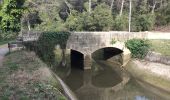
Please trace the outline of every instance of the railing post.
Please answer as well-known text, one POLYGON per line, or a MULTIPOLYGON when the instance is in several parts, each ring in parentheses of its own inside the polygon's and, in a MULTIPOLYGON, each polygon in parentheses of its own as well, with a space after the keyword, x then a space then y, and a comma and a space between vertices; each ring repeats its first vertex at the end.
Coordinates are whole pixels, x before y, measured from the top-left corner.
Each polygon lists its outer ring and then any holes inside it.
POLYGON ((11 51, 11 47, 9 42, 8 44, 9 54, 11 51))

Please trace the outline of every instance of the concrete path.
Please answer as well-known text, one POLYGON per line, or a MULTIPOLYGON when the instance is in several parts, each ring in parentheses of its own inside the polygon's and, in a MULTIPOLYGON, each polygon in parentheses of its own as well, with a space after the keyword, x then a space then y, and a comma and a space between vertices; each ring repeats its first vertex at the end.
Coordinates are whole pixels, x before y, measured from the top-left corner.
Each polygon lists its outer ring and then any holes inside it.
POLYGON ((7 54, 9 50, 8 51, 8 47, 6 43, 5 45, 1 45, 0 48, 0 66, 2 66, 3 59, 5 55, 6 54, 7 54))

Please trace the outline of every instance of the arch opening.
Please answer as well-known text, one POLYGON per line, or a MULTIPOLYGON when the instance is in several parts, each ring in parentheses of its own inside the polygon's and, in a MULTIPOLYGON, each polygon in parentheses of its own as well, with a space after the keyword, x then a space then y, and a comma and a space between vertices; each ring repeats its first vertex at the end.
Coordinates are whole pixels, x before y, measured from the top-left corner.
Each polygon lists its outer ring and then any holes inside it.
POLYGON ((71 49, 71 67, 73 68, 84 69, 84 54, 81 53, 81 52, 74 50, 71 49))
POLYGON ((117 55, 119 55, 123 53, 123 51, 117 48, 111 47, 105 47, 107 48, 103 48, 99 49, 92 53, 92 58, 95 60, 107 60, 117 55))

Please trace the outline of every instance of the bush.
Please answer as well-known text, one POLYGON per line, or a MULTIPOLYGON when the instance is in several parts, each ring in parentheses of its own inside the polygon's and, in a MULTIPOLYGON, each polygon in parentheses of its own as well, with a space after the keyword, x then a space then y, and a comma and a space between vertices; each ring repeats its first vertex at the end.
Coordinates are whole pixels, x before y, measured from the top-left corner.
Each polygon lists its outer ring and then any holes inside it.
POLYGON ((167 24, 169 24, 170 22, 170 5, 168 5, 168 9, 166 9, 166 15, 165 13, 167 24))
POLYGON ((156 20, 155 24, 158 26, 165 25, 167 24, 166 17, 166 16, 159 13, 157 13, 156 16, 156 20), (161 19, 161 20, 160 21, 160 19, 161 19))
POLYGON ((150 47, 148 41, 147 40, 137 39, 130 39, 132 40, 128 40, 126 43, 126 47, 131 51, 133 59, 134 58, 138 58, 143 59, 146 55, 148 52, 150 47))
POLYGON ((0 34, 0 40, 8 40, 13 39, 17 37, 18 33, 14 32, 5 32, 1 31, 0 34))

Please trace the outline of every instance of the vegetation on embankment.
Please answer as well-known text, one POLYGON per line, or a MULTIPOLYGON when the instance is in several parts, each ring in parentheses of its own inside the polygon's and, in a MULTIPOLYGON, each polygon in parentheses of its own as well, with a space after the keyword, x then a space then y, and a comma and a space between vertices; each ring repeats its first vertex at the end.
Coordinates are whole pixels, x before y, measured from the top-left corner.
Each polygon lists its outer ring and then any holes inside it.
POLYGON ((126 42, 126 47, 131 51, 132 55, 133 58, 137 58, 141 59, 145 58, 145 57, 149 51, 150 51, 154 52, 159 53, 164 56, 170 56, 170 40, 148 40, 136 39, 132 39, 127 41, 126 42))
MULTIPOLYGON (((126 45, 132 53, 132 57, 135 58, 139 58, 137 59, 139 60, 132 59, 132 61, 130 61, 126 68, 131 74, 134 77, 138 80, 139 80, 142 85, 143 82, 148 84, 148 85, 153 87, 153 91, 155 91, 155 89, 161 90, 163 93, 163 97, 165 97, 170 98, 168 93, 170 92, 169 90, 170 88, 170 80, 169 76, 170 74, 169 72, 170 68, 168 65, 160 64, 162 62, 158 62, 154 63, 149 61, 146 61, 148 59, 145 59, 145 61, 144 62, 140 60, 138 59, 144 58, 147 58, 145 57, 146 55, 148 56, 147 52, 150 51, 158 52, 159 53, 163 55, 161 59, 163 59, 164 56, 169 56, 170 54, 169 50, 170 48, 170 44, 169 46, 170 41, 168 40, 147 40, 147 42, 144 41, 146 40, 135 39, 133 39, 126 42, 126 45)), ((168 64, 168 59, 167 62, 168 64)), ((158 59, 157 57, 156 59, 158 59)))
POLYGON ((131 39, 127 41, 126 42, 125 44, 127 48, 131 51, 132 55, 133 58, 137 58, 142 59, 146 56, 149 51, 150 46, 148 42, 148 40, 136 39, 131 39))
POLYGON ((15 39, 9 39, 5 40, 7 39, 3 40, 4 39, 1 40, 0 38, 0 45, 3 45, 8 43, 14 40, 15 39))
POLYGON ((17 51, 7 55, 6 56, 4 59, 3 66, 0 66, 0 96, 1 100, 9 100, 13 99, 18 100, 66 100, 66 99, 60 91, 62 91, 59 84, 54 78, 45 64, 32 52, 21 51, 17 51))
POLYGON ((66 43, 69 37, 70 33, 68 32, 63 32, 65 31, 59 32, 52 31, 54 32, 49 31, 47 32, 43 32, 39 38, 38 41, 34 42, 25 42, 24 44, 26 48, 27 49, 35 52, 43 62, 45 62, 48 66, 52 67, 56 65, 56 59, 55 52, 54 52, 56 48, 56 45, 59 45, 61 50, 62 50, 62 60, 61 62, 64 67, 66 62, 65 59, 66 61, 66 55, 65 57, 66 49, 65 51, 66 45, 66 43))
POLYGON ((151 51, 153 51, 159 53, 160 53, 165 56, 170 56, 170 40, 149 40, 149 42, 151 46, 151 51))
MULTIPOLYGON (((150 62, 142 62, 138 60, 134 60, 130 62, 129 63, 126 68, 126 70, 128 70, 132 76, 136 78, 138 81, 146 83, 152 87, 153 89, 157 89, 162 92, 163 97, 165 97, 170 98, 169 95, 170 89, 169 91, 170 87, 170 79, 165 76, 169 74, 166 73, 166 75, 163 71, 164 71, 169 68, 170 69, 168 66, 165 66, 161 64, 162 68, 163 66, 162 71, 160 67, 161 66, 157 66, 159 65, 152 63, 154 64, 150 64, 150 62), (154 70, 152 69, 153 67, 159 67, 159 69, 160 70, 154 69, 154 70), (158 71, 155 71, 156 70, 158 71)), ((156 92, 155 90, 154 92, 156 92)))

